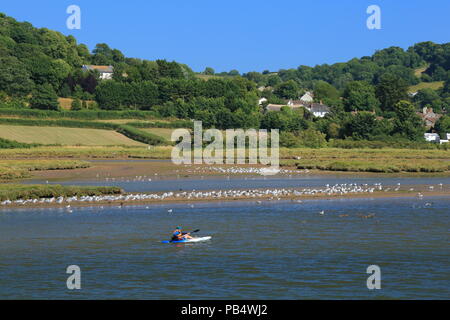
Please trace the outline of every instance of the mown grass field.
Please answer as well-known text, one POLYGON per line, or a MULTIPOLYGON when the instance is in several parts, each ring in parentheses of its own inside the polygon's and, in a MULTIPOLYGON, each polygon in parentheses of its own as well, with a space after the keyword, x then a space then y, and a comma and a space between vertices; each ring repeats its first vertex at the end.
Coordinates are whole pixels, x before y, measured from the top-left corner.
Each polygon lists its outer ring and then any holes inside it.
POLYGON ((416 92, 422 89, 429 88, 434 89, 432 90, 437 90, 441 89, 444 85, 444 81, 438 81, 436 82, 422 82, 416 85, 409 87, 409 92, 412 93, 416 92))
POLYGON ((154 134, 163 138, 169 141, 171 141, 171 136, 173 131, 177 129, 165 128, 149 128, 147 129, 141 129, 144 131, 154 134))
POLYGON ((35 143, 51 145, 53 144, 64 145, 106 146, 123 145, 128 146, 143 146, 144 144, 128 138, 117 132, 110 130, 79 128, 51 127, 0 125, 0 138, 26 143, 35 143))

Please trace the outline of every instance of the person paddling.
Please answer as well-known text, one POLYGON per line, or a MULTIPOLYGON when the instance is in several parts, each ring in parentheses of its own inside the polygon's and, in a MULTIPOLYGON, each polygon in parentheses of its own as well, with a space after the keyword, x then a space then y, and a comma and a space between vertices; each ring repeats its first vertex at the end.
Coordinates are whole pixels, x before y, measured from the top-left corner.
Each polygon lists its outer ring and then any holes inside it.
POLYGON ((188 239, 192 239, 192 238, 189 233, 184 233, 183 234, 182 229, 179 225, 174 231, 172 235, 172 237, 171 241, 180 241, 188 239))

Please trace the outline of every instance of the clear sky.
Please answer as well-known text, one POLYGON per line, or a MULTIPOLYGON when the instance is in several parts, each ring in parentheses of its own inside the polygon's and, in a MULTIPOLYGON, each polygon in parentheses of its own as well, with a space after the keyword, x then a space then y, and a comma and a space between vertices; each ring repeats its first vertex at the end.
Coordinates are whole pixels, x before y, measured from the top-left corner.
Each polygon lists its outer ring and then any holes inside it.
POLYGON ((375 50, 395 45, 406 48, 417 42, 430 40, 439 43, 450 42, 450 0, 296 0, 226 0, 222 1, 212 0, 127 0, 42 0, 33 0, 2 1, 0 11, 21 21, 27 21, 38 27, 45 27, 76 36, 79 42, 87 44, 92 50, 96 43, 105 43, 120 50, 127 56, 153 60, 158 59, 174 60, 187 64, 196 71, 203 71, 206 66, 213 67, 218 72, 236 69, 242 72, 270 70, 274 71, 284 68, 294 68, 300 65, 311 65, 346 61, 352 58, 373 54, 375 50), (70 30, 66 29, 67 7, 73 4, 81 7, 82 17, 81 30, 70 30), (374 4, 381 8, 382 30, 370 30, 366 27, 367 7, 374 4))

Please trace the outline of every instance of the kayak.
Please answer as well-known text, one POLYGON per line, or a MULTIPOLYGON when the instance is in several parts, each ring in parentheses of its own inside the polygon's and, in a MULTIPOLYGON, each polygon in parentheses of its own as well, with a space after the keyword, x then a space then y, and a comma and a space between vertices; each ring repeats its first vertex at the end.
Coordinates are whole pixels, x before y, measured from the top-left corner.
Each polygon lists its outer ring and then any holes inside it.
POLYGON ((163 241, 161 242, 165 244, 176 243, 191 243, 207 241, 211 239, 213 237, 209 236, 207 237, 201 237, 189 239, 176 241, 163 241))

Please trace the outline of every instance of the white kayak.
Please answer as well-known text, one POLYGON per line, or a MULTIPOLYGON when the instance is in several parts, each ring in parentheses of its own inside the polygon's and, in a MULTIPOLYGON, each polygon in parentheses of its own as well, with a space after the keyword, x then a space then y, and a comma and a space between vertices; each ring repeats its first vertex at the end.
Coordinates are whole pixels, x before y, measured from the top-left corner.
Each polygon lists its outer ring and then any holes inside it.
POLYGON ((206 236, 208 237, 201 237, 189 239, 177 241, 163 241, 161 242, 167 244, 170 243, 190 243, 201 242, 211 240, 212 237, 210 236, 206 236))

